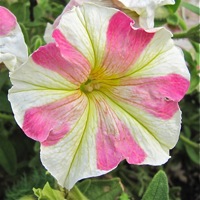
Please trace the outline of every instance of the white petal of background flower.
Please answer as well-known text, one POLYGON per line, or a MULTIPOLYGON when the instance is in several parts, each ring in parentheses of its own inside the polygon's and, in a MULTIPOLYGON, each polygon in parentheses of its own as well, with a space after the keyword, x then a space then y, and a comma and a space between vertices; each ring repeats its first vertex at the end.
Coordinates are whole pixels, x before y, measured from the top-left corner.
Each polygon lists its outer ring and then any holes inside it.
MULTIPOLYGON (((24 62, 27 60, 28 56, 28 51, 27 47, 25 43, 23 34, 19 25, 16 21, 16 24, 14 28, 4 35, 1 34, 0 37, 0 64, 2 61, 11 72, 15 70, 18 67, 24 62)), ((7 26, 7 20, 9 20, 9 16, 16 19, 14 15, 8 10, 5 8, 0 6, 0 11, 9 13, 8 14, 8 18, 5 20, 4 18, 3 20, 0 24, 2 26, 7 26)))
POLYGON ((176 2, 173 0, 119 0, 124 6, 126 8, 135 11, 139 16, 139 22, 141 27, 146 28, 153 28, 154 26, 154 20, 155 12, 156 8, 161 6, 170 4, 174 4, 176 2))

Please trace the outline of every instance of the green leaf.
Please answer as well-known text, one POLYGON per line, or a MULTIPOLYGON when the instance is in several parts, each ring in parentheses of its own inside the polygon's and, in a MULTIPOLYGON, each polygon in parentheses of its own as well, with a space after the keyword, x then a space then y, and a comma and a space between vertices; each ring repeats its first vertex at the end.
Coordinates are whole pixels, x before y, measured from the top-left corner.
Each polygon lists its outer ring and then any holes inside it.
POLYGON ((167 5, 165 6, 169 11, 169 12, 173 14, 174 13, 176 12, 179 7, 179 6, 181 2, 181 0, 175 0, 175 4, 171 5, 167 5))
POLYGON ((88 191, 91 185, 92 180, 90 179, 86 179, 88 180, 85 180, 77 184, 78 188, 85 194, 87 191, 87 189, 88 191))
POLYGON ((43 42, 42 38, 38 37, 35 41, 34 48, 34 50, 36 50, 45 43, 43 42))
POLYGON ((143 200, 169 200, 169 193, 168 182, 167 177, 164 171, 160 170, 153 178, 148 187, 147 190, 144 195, 142 199, 143 200))
MULTIPOLYGON (((200 53, 200 44, 196 42, 192 41, 191 42, 191 43, 193 47, 197 53, 200 53)), ((198 59, 199 59, 199 58, 198 57, 198 59)))
POLYGON ((18 200, 34 200, 36 199, 32 196, 34 195, 27 195, 22 197, 18 200))
POLYGON ((27 29, 24 25, 23 23, 19 23, 21 29, 24 37, 25 42, 28 48, 29 53, 30 53, 29 44, 30 44, 29 37, 27 29))
POLYGON ((0 111, 10 113, 12 113, 11 107, 6 94, 4 92, 0 91, 0 111))
POLYGON ((30 15, 29 8, 29 3, 28 1, 23 3, 18 2, 11 4, 10 8, 9 8, 12 13, 17 17, 17 21, 20 22, 30 21, 29 20, 30 15))
POLYGON ((155 19, 154 22, 154 26, 157 27, 163 26, 163 25, 167 23, 166 19, 155 19))
POLYGON ((83 193, 79 190, 77 186, 74 186, 69 192, 67 198, 67 200, 78 200, 76 199, 85 200, 89 200, 89 199, 85 197, 83 193))
MULTIPOLYGON (((197 62, 197 66, 200 66, 200 52, 196 52, 196 53, 195 57, 197 62)), ((199 68, 196 70, 200 71, 200 68, 199 68)))
POLYGON ((198 15, 200 15, 200 8, 190 3, 186 2, 182 2, 181 5, 194 13, 198 15))
POLYGON ((8 70, 4 70, 6 71, 0 72, 0 91, 1 89, 6 81, 7 81, 9 77, 8 74, 8 70))
MULTIPOLYGON (((55 179, 51 176, 46 174, 45 175, 46 171, 41 165, 39 166, 34 166, 36 167, 32 170, 23 170, 23 174, 17 174, 17 176, 13 177, 16 179, 12 180, 14 184, 10 185, 6 188, 5 193, 5 200, 21 200, 21 198, 25 200, 28 200, 28 196, 33 196, 35 200, 37 199, 35 195, 33 193, 33 187, 38 188, 43 188, 43 187, 47 182, 47 180, 50 184, 51 185, 55 185, 55 179)), ((28 166, 26 165, 27 161, 24 160, 23 163, 23 169, 29 169, 24 167, 28 166)), ((20 168, 20 162, 18 165, 18 168, 20 168)), ((24 145, 22 144, 24 143, 20 144, 18 145, 24 145)))
POLYGON ((122 194, 123 190, 123 188, 119 178, 112 178, 114 179, 104 180, 92 180, 88 179, 82 182, 77 185, 81 192, 89 199, 94 200, 92 199, 99 200, 112 200, 117 198, 122 194))
POLYGON ((195 149, 190 146, 185 144, 186 151, 190 159, 195 163, 199 165, 200 164, 199 149, 195 149))
POLYGON ((199 84, 199 76, 196 70, 192 70, 190 73, 191 77, 190 84, 190 86, 187 92, 187 94, 190 94, 198 88, 199 84))
POLYGON ((34 193, 38 198, 38 200, 65 200, 63 192, 62 192, 58 190, 52 189, 48 182, 47 182, 44 187, 43 189, 39 188, 37 189, 33 188, 34 193))
POLYGON ((196 68, 196 62, 194 61, 190 52, 185 50, 186 49, 182 49, 183 53, 184 53, 184 57, 189 66, 193 68, 196 68))
POLYGON ((185 134, 187 138, 190 138, 191 136, 191 130, 189 126, 185 125, 183 125, 184 134, 185 134))
POLYGON ((44 40, 38 35, 36 35, 32 37, 31 41, 32 47, 31 45, 31 50, 32 52, 38 49, 38 48, 44 44, 44 40))
POLYGON ((167 19, 167 23, 170 25, 177 26, 179 23, 179 19, 177 15, 176 14, 172 14, 168 16, 167 19))
POLYGON ((0 138, 0 164, 7 173, 11 175, 15 175, 17 167, 17 160, 15 150, 12 144, 8 139, 1 137, 0 138))
POLYGON ((119 198, 119 200, 130 200, 130 199, 127 193, 123 192, 119 198))
POLYGON ((187 37, 193 41, 199 43, 200 43, 200 24, 197 25, 191 28, 187 31, 187 37))
POLYGON ((8 2, 4 1, 0 1, 0 5, 6 7, 8 7, 9 3, 8 5, 8 2))

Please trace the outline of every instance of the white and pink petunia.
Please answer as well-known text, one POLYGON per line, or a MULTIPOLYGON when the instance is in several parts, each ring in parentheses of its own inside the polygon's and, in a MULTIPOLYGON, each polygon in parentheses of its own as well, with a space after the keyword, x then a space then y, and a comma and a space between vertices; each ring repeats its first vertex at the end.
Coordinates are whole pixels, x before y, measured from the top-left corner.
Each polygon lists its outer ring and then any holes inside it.
POLYGON ((170 32, 163 28, 147 30, 134 28, 133 20, 117 9, 98 6, 91 4, 85 4, 80 7, 75 7, 70 11, 64 13, 53 33, 54 42, 41 47, 30 56, 27 62, 11 74, 11 79, 13 86, 9 92, 9 97, 16 120, 27 136, 41 143, 41 161, 48 171, 57 179, 59 184, 70 190, 79 179, 101 175, 106 173, 117 167, 120 162, 125 159, 128 163, 140 165, 144 164, 155 165, 161 165, 169 159, 169 150, 173 148, 178 140, 181 121, 181 114, 178 103, 183 97, 189 87, 189 73, 182 54, 172 41, 170 32))
POLYGON ((28 56, 28 52, 27 47, 24 40, 24 37, 21 30, 19 25, 17 22, 16 18, 9 10, 4 7, 0 6, 0 63, 4 63, 8 69, 12 72, 24 62, 27 60, 28 56))

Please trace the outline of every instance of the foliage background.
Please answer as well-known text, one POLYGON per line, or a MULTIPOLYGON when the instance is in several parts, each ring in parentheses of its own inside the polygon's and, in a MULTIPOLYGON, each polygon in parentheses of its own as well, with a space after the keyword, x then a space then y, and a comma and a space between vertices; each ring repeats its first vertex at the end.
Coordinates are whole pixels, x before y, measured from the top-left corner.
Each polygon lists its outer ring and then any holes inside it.
MULTIPOLYGON (((4 65, 0 63, 0 199, 11 200, 24 200, 45 199, 49 200, 76 199, 83 199, 86 197, 90 199, 106 200, 121 199, 119 200, 137 199, 151 200, 157 197, 150 197, 153 190, 149 184, 153 177, 155 181, 151 184, 160 184, 160 188, 165 180, 167 184, 163 186, 164 190, 160 189, 162 195, 162 199, 179 200, 200 200, 200 173, 199 140, 200 136, 199 109, 199 75, 200 63, 199 58, 200 54, 199 47, 200 38, 199 31, 199 19, 200 9, 189 2, 177 0, 175 6, 166 6, 165 10, 167 14, 163 17, 158 15, 155 21, 156 26, 164 25, 174 33, 174 38, 177 44, 182 46, 186 61, 191 74, 191 85, 187 94, 180 104, 183 120, 181 133, 179 141, 175 148, 171 152, 172 158, 165 165, 158 167, 129 165, 124 161, 113 171, 103 176, 79 182, 76 187, 69 192, 64 189, 59 187, 54 179, 45 170, 40 162, 39 155, 39 143, 35 142, 27 137, 25 135, 15 122, 10 105, 7 99, 7 94, 11 85, 8 72, 4 65), (156 177, 153 176, 161 169, 161 173, 156 177), (194 17, 189 20, 186 18, 192 16, 194 17), (168 193, 165 199, 165 190, 168 193)), ((15 14, 22 29, 30 54, 40 46, 45 44, 43 36, 47 21, 52 24, 54 20, 62 11, 67 2, 66 0, 57 0, 53 1, 47 0, 30 1, 22 0, 0 0, 0 5, 5 6, 15 14)))

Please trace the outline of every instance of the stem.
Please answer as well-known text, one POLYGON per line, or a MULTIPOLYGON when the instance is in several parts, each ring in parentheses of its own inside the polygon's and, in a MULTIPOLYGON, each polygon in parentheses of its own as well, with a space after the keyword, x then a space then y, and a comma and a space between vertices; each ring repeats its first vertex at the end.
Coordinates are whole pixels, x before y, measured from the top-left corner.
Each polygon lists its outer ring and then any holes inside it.
POLYGON ((11 115, 0 113, 0 118, 6 120, 14 120, 14 119, 13 115, 11 115))
POLYGON ((181 32, 179 33, 174 33, 173 35, 173 39, 183 38, 187 38, 187 32, 181 32))
POLYGON ((188 145, 196 149, 199 149, 200 145, 197 143, 192 141, 186 137, 182 135, 180 135, 180 139, 188 145))
POLYGON ((186 31, 187 30, 187 26, 184 20, 179 16, 178 15, 179 25, 183 31, 186 31))

